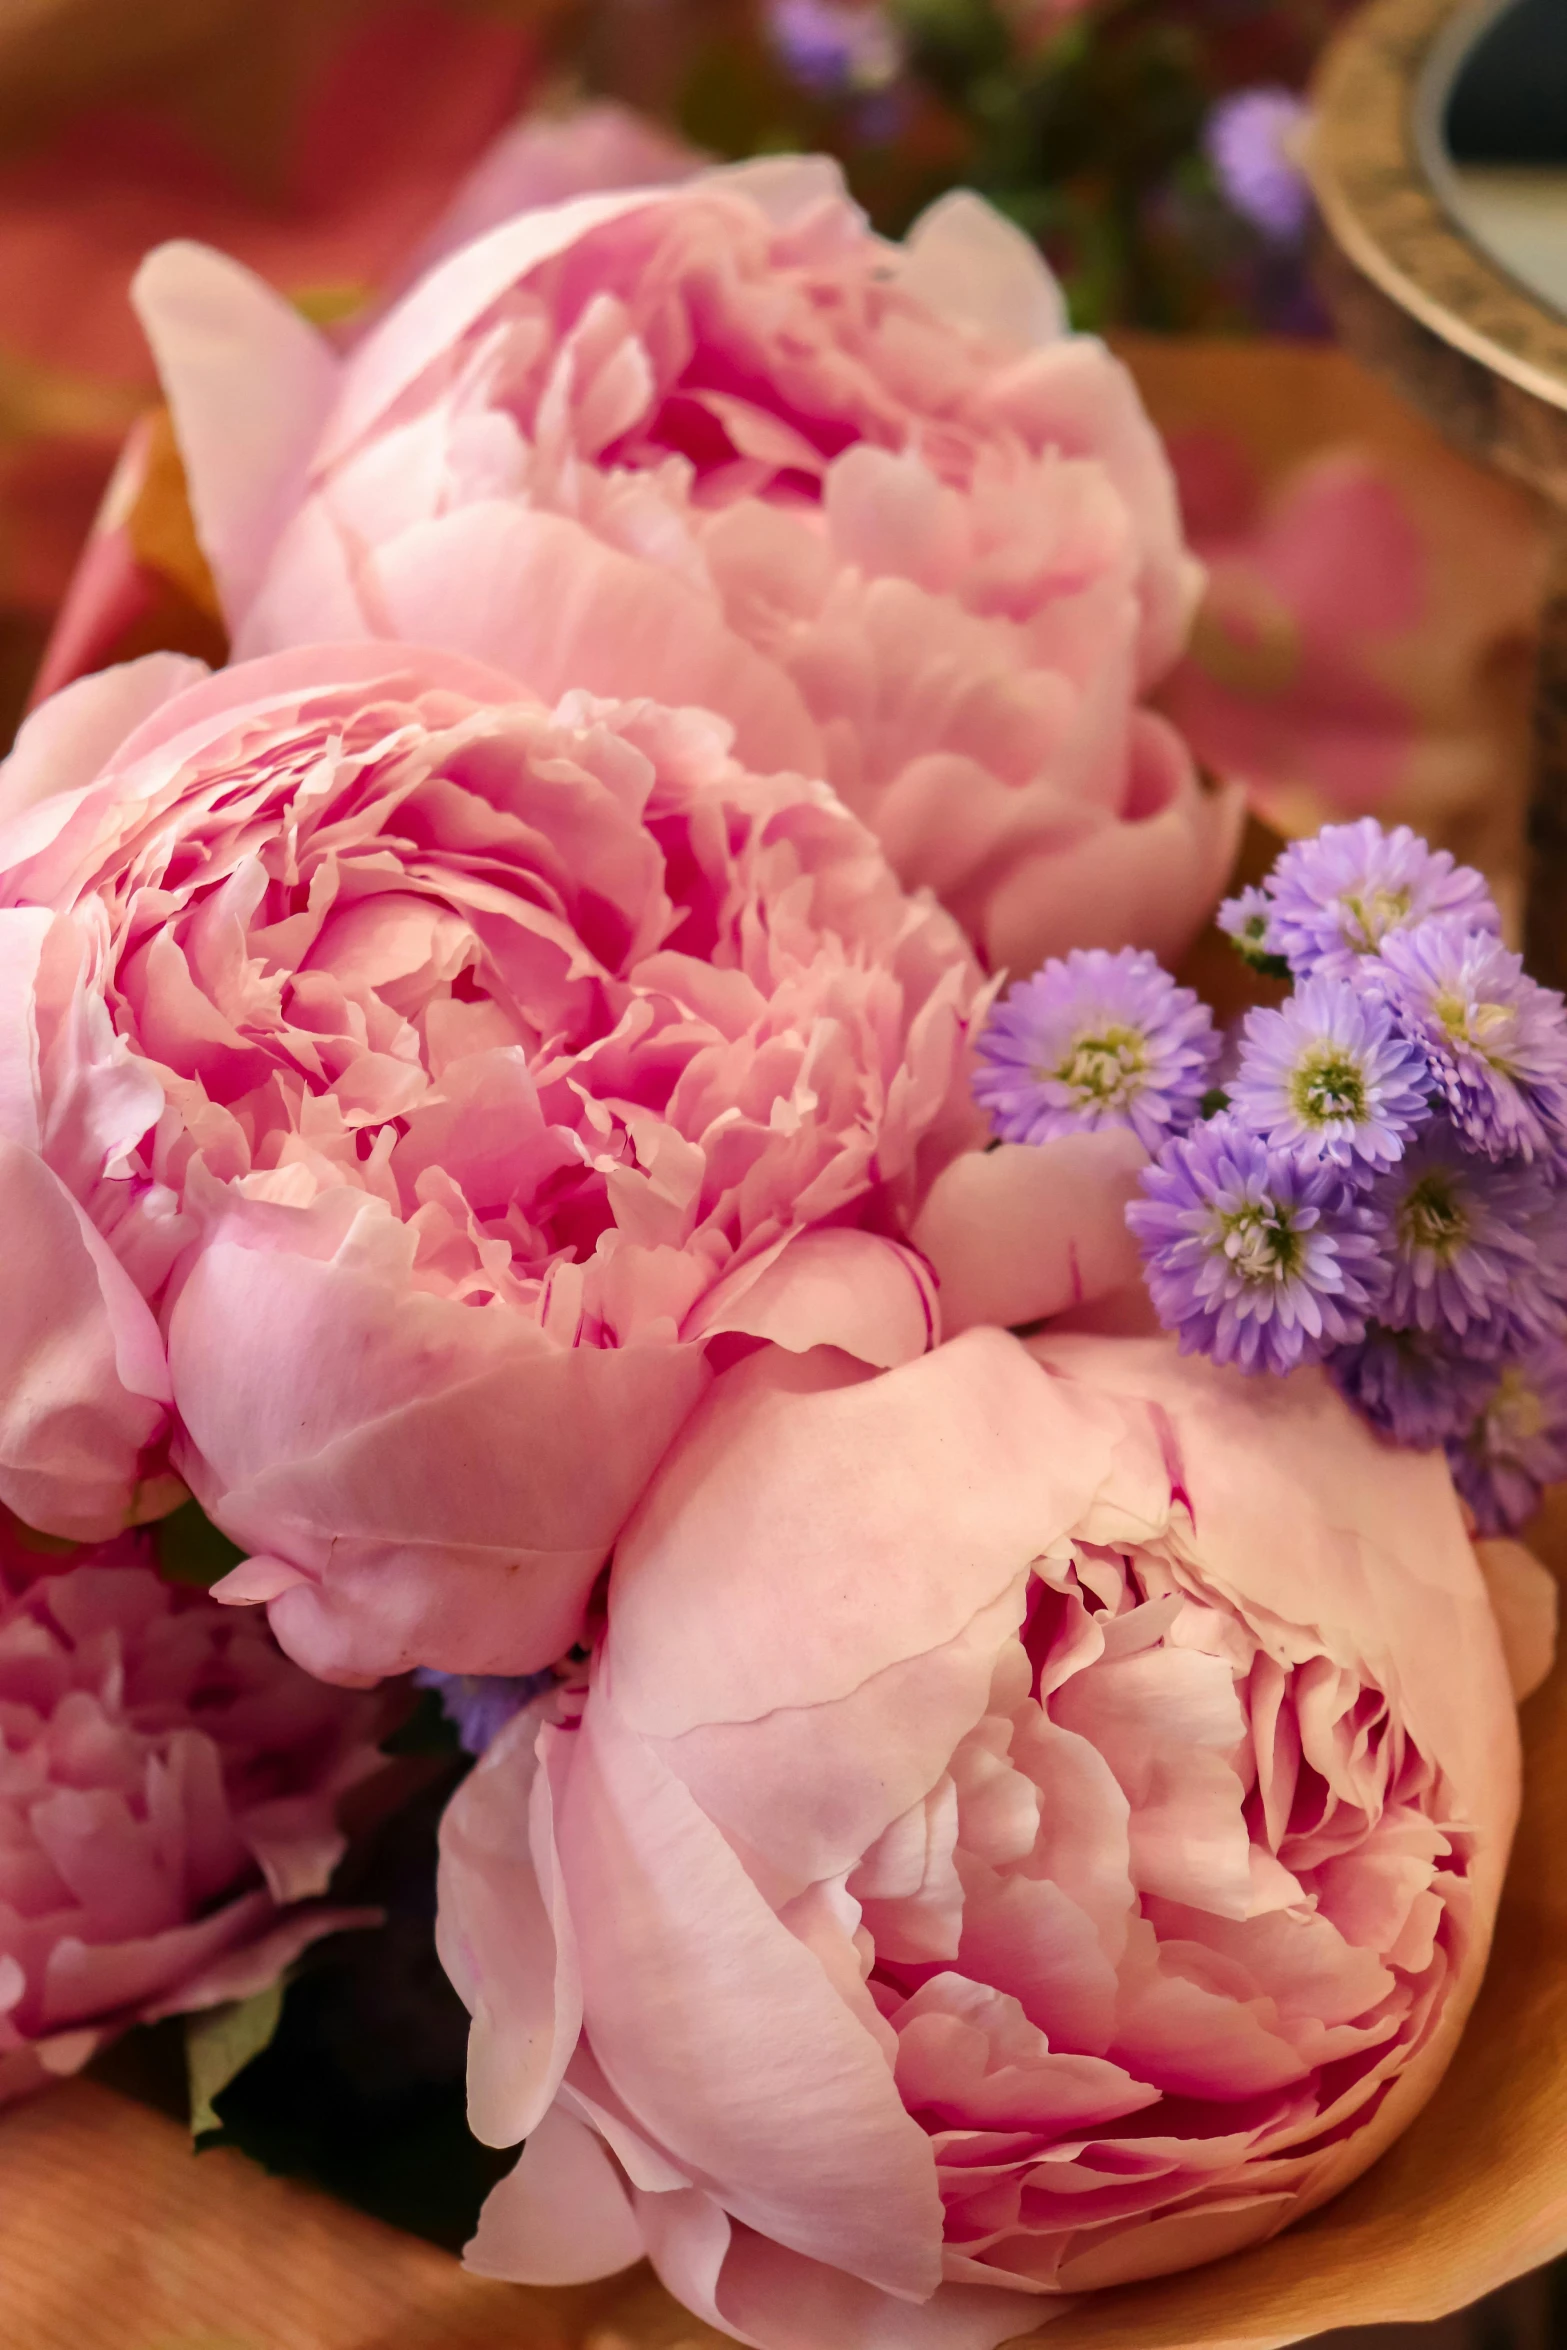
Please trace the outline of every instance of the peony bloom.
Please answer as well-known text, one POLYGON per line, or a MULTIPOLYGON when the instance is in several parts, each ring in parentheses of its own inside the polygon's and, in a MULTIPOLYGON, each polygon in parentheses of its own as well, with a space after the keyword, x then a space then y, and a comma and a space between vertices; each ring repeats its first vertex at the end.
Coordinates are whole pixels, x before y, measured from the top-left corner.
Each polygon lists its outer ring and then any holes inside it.
POLYGON ((157 1306, 173 1404, 172 1461, 212 1517, 253 1554, 225 1595, 268 1603, 285 1649, 326 1677, 371 1677, 418 1663, 462 1673, 527 1672, 567 1649, 608 1546, 707 1378, 707 1342, 738 1331, 894 1363, 929 1344, 934 1303, 925 1267, 891 1237, 952 1151, 982 1131, 968 1098, 967 1029, 986 992, 958 928, 934 903, 904 896, 870 837, 822 784, 743 768, 708 714, 570 697, 553 713, 504 678, 447 655, 358 646, 281 655, 176 692, 193 665, 161 660, 85 681, 38 715, 0 779, 0 918, 75 940, 89 974, 86 1024, 114 1079, 90 1129, 101 1144, 117 1111, 109 1270, 157 1306), (98 720, 140 693, 145 723, 107 757, 98 720))
POLYGON ((458 1793, 443 1830, 442 1956, 471 2010, 470 2112, 483 2139, 528 2146, 487 2206, 469 2259, 485 2273, 541 2281, 591 2277, 648 2253, 671 2290, 711 2322, 768 2350, 831 2342, 981 2350, 1031 2327, 1055 2296, 1173 2271, 1270 2236, 1356 2177, 1419 2110, 1450 2056, 1483 1968, 1518 1796, 1518 1741, 1503 1647, 1441 1462, 1381 1446, 1313 1371, 1281 1389, 1178 1358, 1168 1341, 1017 1338, 979 1329, 878 1380, 825 1357, 761 1356, 725 1376, 672 1451, 616 1552, 605 1637, 585 1689, 517 1718, 458 1793))
POLYGON ((1238 794, 1205 795, 1180 739, 1138 701, 1181 650, 1195 587, 1167 463, 1127 374, 1096 340, 1064 333, 1058 292, 1028 241, 973 196, 949 196, 897 247, 870 235, 828 161, 772 159, 671 187, 587 198, 521 215, 451 255, 344 358, 237 265, 190 244, 164 247, 143 268, 137 297, 173 407, 199 528, 240 653, 367 635, 437 643, 494 663, 550 699, 570 688, 707 705, 731 720, 749 765, 824 775, 879 836, 904 884, 934 887, 991 965, 1026 969, 1074 945, 1180 950, 1219 896, 1241 815, 1238 794))
POLYGON ((286 1663, 263 1625, 159 1580, 144 1535, 62 1557, 22 1547, 13 1529, 0 1528, 0 2099, 77 2070, 110 2035, 133 2022, 217 2004, 262 1989, 314 1939, 367 1917, 318 1903, 344 1846, 334 1815, 338 1796, 376 1766, 376 1702, 326 1689, 286 1663))

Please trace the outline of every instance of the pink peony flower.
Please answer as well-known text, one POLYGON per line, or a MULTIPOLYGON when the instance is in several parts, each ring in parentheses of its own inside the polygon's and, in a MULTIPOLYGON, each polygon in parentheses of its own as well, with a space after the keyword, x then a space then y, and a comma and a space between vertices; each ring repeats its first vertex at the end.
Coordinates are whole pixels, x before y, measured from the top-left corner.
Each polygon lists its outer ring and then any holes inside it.
POLYGON ((1417 2112, 1449 2057, 1482 1971, 1517 1802, 1518 1742, 1502 1648, 1451 1485, 1436 1458, 1381 1447, 1314 1372, 1274 1388, 1178 1358, 1167 1340, 1018 1339, 984 1328, 878 1380, 825 1357, 760 1356, 725 1376, 673 1449, 619 1547, 588 1687, 517 1718, 457 1794, 443 1830, 440 1944, 471 2013, 470 2116, 481 2138, 527 2147, 485 2208, 470 2265, 511 2279, 586 2279, 641 2256, 705 2319, 766 2350, 897 2342, 903 2350, 985 2350, 1049 2314, 1036 2300, 1176 2270, 1272 2235, 1355 2177, 1417 2112))
POLYGON ((569 697, 553 714, 509 680, 448 655, 361 646, 279 655, 175 692, 194 666, 165 657, 82 682, 32 720, 0 782, 0 920, 75 942, 104 1078, 91 1132, 118 1152, 87 1207, 88 1235, 141 1314, 153 1300, 167 1349, 174 1465, 224 1531, 257 1555, 223 1586, 228 1597, 267 1602, 284 1648, 326 1677, 371 1677, 416 1663, 478 1673, 533 1670, 573 1643, 599 1563, 706 1380, 708 1342, 739 1332, 893 1363, 928 1345, 935 1305, 924 1264, 893 1238, 942 1164, 980 1131, 967 1094, 967 1028, 986 991, 955 923, 900 890, 871 838, 822 784, 743 768, 708 714, 569 697), (107 756, 102 728, 138 696, 151 714, 107 756))
POLYGON ((1139 943, 1176 954, 1224 886, 1241 814, 1238 794, 1206 795, 1176 734, 1138 701, 1181 650, 1194 589, 1168 466, 1128 375, 1095 339, 1065 334, 1058 292, 1031 244, 975 197, 949 196, 897 247, 870 235, 827 159, 771 159, 667 188, 589 198, 521 215, 450 256, 344 358, 235 263, 187 243, 161 248, 142 269, 137 299, 172 402, 200 531, 241 653, 364 634, 443 644, 503 668, 549 698, 571 688, 710 705, 736 726, 738 754, 756 768, 823 774, 879 836, 904 884, 934 887, 993 966, 1027 967, 1072 945, 1139 943))
POLYGON ((312 1940, 367 1916, 318 1902, 345 1843, 336 1823, 337 1797, 377 1766, 375 1702, 326 1689, 284 1661, 263 1625, 161 1581, 140 1535, 65 1557, 29 1550, 0 1525, 0 2099, 76 2070, 125 2025, 245 1996, 268 1985, 312 1940))

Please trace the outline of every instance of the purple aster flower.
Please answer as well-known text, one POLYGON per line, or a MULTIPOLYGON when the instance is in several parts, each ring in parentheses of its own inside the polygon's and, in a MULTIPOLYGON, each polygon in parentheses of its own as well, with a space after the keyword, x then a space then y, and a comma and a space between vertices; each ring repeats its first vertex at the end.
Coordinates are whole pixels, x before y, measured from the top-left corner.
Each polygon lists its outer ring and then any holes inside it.
POLYGON ((1267 236, 1280 243, 1294 243, 1302 237, 1310 215, 1311 201, 1308 183, 1291 149, 1309 114, 1301 97, 1284 88, 1264 85, 1236 92, 1218 102, 1207 117, 1205 147, 1223 191, 1233 208, 1267 236))
POLYGON ((1382 1168, 1398 1161, 1409 1138, 1428 1117, 1430 1082, 1422 1054, 1397 1027, 1388 1005, 1342 979, 1317 977, 1304 981, 1281 1009, 1255 1009, 1246 1016, 1239 1072, 1229 1094, 1235 1115, 1275 1147, 1309 1160, 1328 1160, 1342 1167, 1382 1168))
POLYGON ((1547 1327, 1567 1333, 1567 1192, 1560 1169, 1542 1169, 1543 1182, 1539 1209, 1530 1217, 1527 1229, 1535 1253, 1534 1286, 1538 1310, 1547 1327))
POLYGON ((1235 897, 1222 902, 1216 918, 1218 926, 1230 939, 1241 959, 1254 969, 1283 977, 1288 975, 1288 968, 1274 939, 1272 926, 1273 904, 1264 889, 1249 885, 1235 897))
POLYGON ((1493 1373, 1493 1390, 1467 1435, 1451 1439, 1446 1447, 1454 1481, 1473 1513, 1480 1534, 1506 1533, 1520 1528, 1533 1513, 1546 1486, 1567 1476, 1567 1341, 1547 1339, 1493 1373))
POLYGON ((1420 1329, 1392 1329, 1374 1322, 1358 1344, 1337 1350, 1328 1357, 1328 1369, 1347 1400, 1382 1433, 1398 1444, 1425 1451, 1471 1429, 1495 1384, 1495 1366, 1458 1349, 1450 1334, 1420 1329))
POLYGON ((1387 938, 1376 977, 1402 1026, 1423 1045, 1435 1088, 1446 1102, 1455 1123, 1473 1146, 1498 1159, 1515 1155, 1561 1160, 1567 1153, 1567 1016, 1562 997, 1526 976, 1520 958, 1492 936, 1451 919, 1428 921, 1387 938))
POLYGON ((536 1697, 555 1685, 556 1676, 552 1670, 519 1676, 453 1674, 420 1667, 410 1676, 416 1686, 434 1691, 465 1752, 481 1757, 497 1736, 536 1697))
POLYGON ((1147 1284, 1162 1323, 1179 1332, 1182 1352, 1200 1351, 1250 1370, 1286 1371, 1361 1337, 1386 1283, 1381 1220, 1330 1164, 1306 1165, 1289 1154, 1273 1152, 1231 1114, 1223 1114, 1167 1145, 1141 1178, 1145 1197, 1129 1204, 1126 1218, 1143 1251, 1147 1284))
POLYGON ((903 48, 898 29, 875 0, 767 0, 765 19, 772 48, 798 83, 819 96, 884 91, 904 69, 903 48))
POLYGON ((1469 1351, 1493 1355, 1520 1336, 1537 1337, 1556 1319, 1548 1289, 1541 1284, 1538 1236, 1549 1218, 1554 1194, 1540 1170, 1520 1163, 1500 1165, 1467 1149, 1446 1117, 1434 1120, 1376 1186, 1375 1199, 1387 1219, 1391 1243, 1392 1282, 1381 1316, 1390 1328, 1450 1333, 1467 1339, 1469 1351))
POLYGON ((1057 1135, 1106 1126, 1129 1127, 1150 1153, 1196 1117, 1218 1049, 1211 1014, 1192 991, 1177 986, 1149 952, 1074 950, 1010 989, 992 1011, 980 1038, 973 1093, 1001 1140, 1039 1144, 1057 1135))
POLYGON ((1500 919, 1483 877, 1471 868, 1459 867, 1447 851, 1433 851, 1405 825, 1387 832, 1369 817, 1350 824, 1327 827, 1309 839, 1291 844, 1278 859, 1266 886, 1271 905, 1273 945, 1299 976, 1318 973, 1352 977, 1362 956, 1381 954, 1388 936, 1438 915, 1454 915, 1474 930, 1498 934, 1500 919))

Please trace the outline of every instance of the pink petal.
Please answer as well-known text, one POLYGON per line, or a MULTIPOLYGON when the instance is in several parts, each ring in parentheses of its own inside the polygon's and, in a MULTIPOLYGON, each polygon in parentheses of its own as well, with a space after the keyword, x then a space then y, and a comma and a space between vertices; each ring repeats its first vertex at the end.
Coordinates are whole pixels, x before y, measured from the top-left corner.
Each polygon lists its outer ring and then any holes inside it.
POLYGON ((686 1338, 708 1338, 723 1332, 747 1333, 797 1353, 828 1345, 874 1367, 887 1368, 919 1358, 933 1343, 937 1308, 925 1264, 912 1251, 870 1233, 830 1228, 796 1235, 761 1271, 745 1266, 709 1291, 682 1330, 686 1338))
POLYGON ((0 911, 0 1134, 29 1151, 38 1152, 41 1140, 41 1092, 36 995, 41 956, 56 917, 46 907, 22 906, 0 911))
POLYGON ((643 2239, 630 2195, 598 2135, 557 2104, 534 2127, 515 2168, 489 2193, 481 2212, 476 2234, 464 2250, 464 2266, 475 2274, 539 2286, 570 2286, 615 2273, 644 2257, 643 2239))
POLYGON ((881 2048, 844 2005, 817 1960, 775 1917, 722 1837, 647 1745, 597 1709, 583 1721, 562 1806, 561 1845, 566 1887, 580 1936, 585 2024, 595 2055, 631 2113, 680 2164, 724 2182, 725 2205, 769 2235, 908 2295, 929 2293, 940 2276, 941 2221, 934 2164, 925 2135, 903 2110, 881 2048))
POLYGON ((474 2019, 468 2059, 469 2125, 483 2143, 502 2147, 532 2136, 552 2104, 581 2029, 582 2007, 574 1931, 564 1892, 554 1834, 554 1805, 547 1756, 561 1734, 541 1726, 530 1708, 497 1739, 455 1795, 440 1825, 437 1944, 445 1970, 474 2019))
POLYGON ((1133 795, 1120 820, 1103 823, 1069 846, 1019 859, 988 897, 982 937, 991 967, 1031 971, 1046 956, 1077 947, 1119 947, 1132 938, 1168 963, 1176 962, 1207 919, 1232 867, 1245 814, 1244 791, 1232 784, 1210 794, 1199 785, 1184 746, 1163 721, 1144 711, 1133 718, 1135 753, 1133 795))
POLYGON ((374 425, 400 394, 511 286, 594 228, 661 199, 663 190, 645 189, 588 195, 507 221, 457 252, 426 277, 363 339, 345 370, 331 414, 322 421, 315 459, 318 468, 336 463, 374 425))
POLYGON ((956 1743, 983 1717, 999 1645, 1016 1629, 1023 1611, 1027 1563, 1019 1563, 1007 1585, 960 1629, 924 1654, 891 1663, 844 1697, 770 1709, 759 1718, 697 1726, 657 1746, 708 1813, 743 1847, 768 1853, 774 1892, 781 1899, 842 1874, 938 1782, 956 1743))
POLYGON ((899 274, 901 285, 941 316, 988 339, 1003 349, 1052 343, 1065 333, 1067 322, 1062 292, 1031 238, 968 189, 955 189, 932 204, 912 225, 904 242, 905 261, 899 274))
POLYGON ((1098 1300, 1138 1279, 1140 1261, 1123 1212, 1149 1159, 1135 1136, 1125 1129, 1107 1128, 1030 1145, 1005 1143, 956 1158, 934 1181, 911 1235, 938 1278, 943 1330, 950 1337, 980 1322, 1019 1326, 1098 1300))
POLYGON ((656 1487, 620 1541, 615 1568, 608 1653, 619 1714, 646 1734, 672 1738, 701 1722, 756 1721, 776 1708, 812 1706, 851 1694, 889 1666, 937 1650, 1012 1588, 1021 1570, 1081 1516, 1108 1469, 1120 1421, 1077 1390, 1042 1385, 1019 1342, 995 1330, 976 1330, 911 1364, 864 1382, 846 1366, 773 1352, 725 1376, 669 1454, 656 1487), (727 1560, 725 1623, 708 1604, 713 1558, 727 1560), (770 1506, 759 1521, 754 1496, 765 1485, 770 1506), (882 1597, 889 1585, 900 1593, 895 1610, 882 1597))
POLYGON ((1446 1770, 1471 1817, 1509 1817, 1516 1802, 1516 1756, 1496 1730, 1513 1712, 1500 1646, 1483 1581, 1441 1456, 1388 1447, 1345 1405, 1319 1370, 1297 1372, 1285 1385, 1178 1356, 1172 1341, 1046 1336, 1029 1341, 1029 1352, 1068 1378, 1082 1377, 1098 1392, 1140 1398, 1160 1406, 1177 1448, 1170 1473, 1189 1499, 1206 1584, 1241 1607, 1316 1626, 1324 1649, 1396 1696, 1415 1747, 1446 1770), (1400 1562, 1396 1574, 1378 1571, 1384 1550, 1400 1562), (1467 1658, 1464 1677, 1450 1670, 1455 1654, 1467 1658))
POLYGON ((857 2350, 988 2350, 1030 2331, 1054 2313, 1051 2304, 1012 2290, 944 2283, 927 2299, 914 2304, 768 2240, 748 2228, 736 2228, 718 2278, 715 2299, 720 2324, 757 2350, 857 2350))
POLYGON ((366 558, 368 591, 388 630, 406 640, 449 647, 509 672, 551 704, 573 688, 620 698, 645 695, 670 705, 694 704, 715 710, 735 727, 737 756, 760 771, 822 772, 818 735, 795 688, 779 669, 725 626, 712 601, 671 574, 613 549, 568 518, 494 500, 479 500, 404 531, 366 558))
POLYGON ((231 625, 242 616, 261 578, 280 527, 303 493, 309 459, 332 400, 340 367, 326 342, 295 309, 247 268, 199 244, 179 240, 159 247, 141 264, 131 296, 155 356, 173 414, 188 476, 197 529, 231 625))
POLYGON ((0 1329, 0 1499, 29 1525, 76 1540, 102 1540, 129 1520, 143 1452, 162 1427, 168 1382, 161 1341, 151 1313, 108 1248, 49 1168, 30 1151, 0 1136, 0 1232, 4 1233, 5 1309, 0 1329))
POLYGON ((698 1348, 651 1344, 615 1349, 558 1346, 522 1317, 420 1293, 375 1269, 219 1238, 201 1250, 170 1317, 171 1364, 181 1411, 180 1467, 205 1505, 237 1542, 282 1559, 308 1577, 271 1601, 272 1624, 288 1652, 326 1678, 371 1676, 425 1662, 453 1671, 522 1672, 546 1665, 576 1638, 591 1581, 652 1468, 709 1377, 698 1348))
POLYGON ((48 797, 78 790, 93 781, 130 733, 174 695, 207 676, 207 664, 177 653, 155 652, 75 680, 35 709, 21 727, 11 753, 0 767, 0 824, 48 797))
POLYGON ((1495 1539, 1476 1542, 1475 1548, 1499 1631, 1515 1699, 1521 1703, 1547 1679, 1555 1658, 1560 1598, 1556 1579, 1521 1543, 1495 1539))

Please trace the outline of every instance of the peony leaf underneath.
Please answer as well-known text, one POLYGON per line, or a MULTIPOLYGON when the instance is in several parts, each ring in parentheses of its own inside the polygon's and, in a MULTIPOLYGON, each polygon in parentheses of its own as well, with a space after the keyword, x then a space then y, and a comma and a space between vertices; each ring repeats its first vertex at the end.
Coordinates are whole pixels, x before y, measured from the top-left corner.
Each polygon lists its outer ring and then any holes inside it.
POLYGON ((186 2017, 185 2040, 192 2141, 224 2127, 215 2107, 215 2100, 272 2041, 281 2017, 285 1985, 281 1976, 259 1993, 186 2017))

